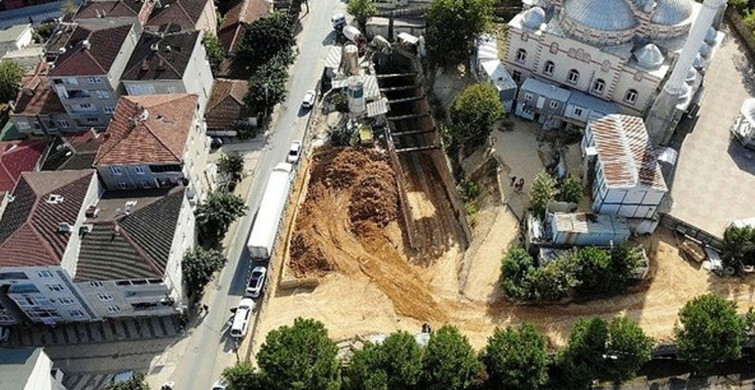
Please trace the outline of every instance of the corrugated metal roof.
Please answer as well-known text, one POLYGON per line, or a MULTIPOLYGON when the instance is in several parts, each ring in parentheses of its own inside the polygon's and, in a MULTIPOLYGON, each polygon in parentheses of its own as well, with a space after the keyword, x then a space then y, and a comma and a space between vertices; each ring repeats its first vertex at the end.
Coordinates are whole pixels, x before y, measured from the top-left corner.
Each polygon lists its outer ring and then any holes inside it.
POLYGON ((556 231, 562 232, 577 233, 601 234, 622 235, 630 235, 630 230, 624 218, 610 215, 581 213, 567 213, 557 212, 553 213, 552 228, 556 231))
POLYGON ((363 85, 364 92, 364 96, 366 100, 372 100, 376 99, 380 97, 380 92, 376 75, 358 75, 339 79, 333 79, 331 85, 333 89, 346 88, 348 85, 350 79, 355 78, 362 81, 363 85))
POLYGON ((555 85, 538 80, 530 77, 525 80, 521 87, 522 91, 528 91, 543 96, 560 101, 565 102, 569 99, 571 92, 568 90, 558 87, 555 85))
POLYGON ((367 104, 366 103, 367 117, 373 117, 387 113, 389 109, 388 106, 388 98, 383 98, 367 104))
POLYGON ((505 90, 516 89, 517 85, 507 71, 500 61, 496 59, 497 60, 485 60, 481 62, 481 66, 487 75, 489 80, 495 84, 501 91, 505 90))
POLYGON ((626 115, 612 114, 590 122, 587 130, 593 134, 593 143, 598 153, 598 157, 603 166, 603 170, 606 186, 610 188, 621 188, 643 186, 663 191, 668 190, 656 156, 649 141, 648 134, 642 118, 626 115))
POLYGON ((338 69, 340 66, 342 55, 342 46, 332 46, 329 51, 327 56, 325 60, 325 68, 338 69))
POLYGON ((571 94, 566 104, 572 104, 592 111, 601 113, 605 115, 619 113, 619 106, 615 103, 606 101, 586 94, 579 91, 571 91, 571 94))
POLYGON ((477 60, 499 60, 498 51, 497 44, 497 40, 494 35, 487 34, 483 34, 478 37, 477 42, 477 60))

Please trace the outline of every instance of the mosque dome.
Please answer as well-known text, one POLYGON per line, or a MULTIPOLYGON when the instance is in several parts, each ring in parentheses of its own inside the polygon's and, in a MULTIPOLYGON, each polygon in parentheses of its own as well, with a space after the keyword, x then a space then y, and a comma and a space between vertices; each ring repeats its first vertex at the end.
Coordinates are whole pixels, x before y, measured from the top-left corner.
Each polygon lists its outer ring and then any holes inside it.
POLYGON ((531 8, 524 13, 523 18, 523 22, 524 26, 530 29, 539 29, 542 24, 545 23, 546 15, 545 11, 540 7, 535 6, 531 8))
POLYGON ((688 20, 692 14, 692 5, 690 0, 656 0, 656 5, 653 13, 651 17, 651 22, 657 24, 671 26, 679 24, 688 20))
POLYGON ((639 65, 647 69, 652 69, 656 68, 662 64, 665 59, 658 46, 652 43, 649 43, 634 51, 634 55, 637 60, 639 65))
POLYGON ((630 29, 636 25, 636 21, 629 5, 623 0, 567 0, 564 5, 563 10, 568 18, 572 21, 585 27, 601 31, 618 31, 630 29))

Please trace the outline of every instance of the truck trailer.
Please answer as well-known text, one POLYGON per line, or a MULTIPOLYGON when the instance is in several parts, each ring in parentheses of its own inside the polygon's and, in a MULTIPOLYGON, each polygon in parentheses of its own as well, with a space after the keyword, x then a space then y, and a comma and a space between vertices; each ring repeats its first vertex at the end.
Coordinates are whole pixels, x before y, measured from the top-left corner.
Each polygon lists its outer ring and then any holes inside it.
POLYGON ((292 169, 292 165, 288 163, 279 163, 273 170, 267 183, 260 205, 247 245, 248 250, 252 259, 265 260, 270 258, 277 235, 285 206, 291 186, 292 169))

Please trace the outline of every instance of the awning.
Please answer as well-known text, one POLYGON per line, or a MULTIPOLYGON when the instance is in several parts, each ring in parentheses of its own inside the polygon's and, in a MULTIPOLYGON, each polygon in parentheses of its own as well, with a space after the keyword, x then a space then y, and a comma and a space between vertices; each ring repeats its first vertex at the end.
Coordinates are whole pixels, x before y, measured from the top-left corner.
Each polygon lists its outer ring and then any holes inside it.
POLYGON ((383 98, 367 104, 366 103, 367 117, 374 117, 380 115, 386 114, 388 111, 388 98, 383 98))

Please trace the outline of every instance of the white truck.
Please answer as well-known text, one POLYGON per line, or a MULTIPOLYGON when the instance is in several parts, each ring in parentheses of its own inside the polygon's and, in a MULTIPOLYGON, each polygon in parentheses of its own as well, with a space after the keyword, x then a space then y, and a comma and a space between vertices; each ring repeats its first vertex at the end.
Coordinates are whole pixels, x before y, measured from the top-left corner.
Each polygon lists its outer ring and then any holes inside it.
POLYGON ((293 166, 288 163, 279 163, 273 170, 267 183, 260 205, 247 245, 251 258, 255 259, 266 260, 270 258, 277 235, 282 214, 290 192, 293 166))

